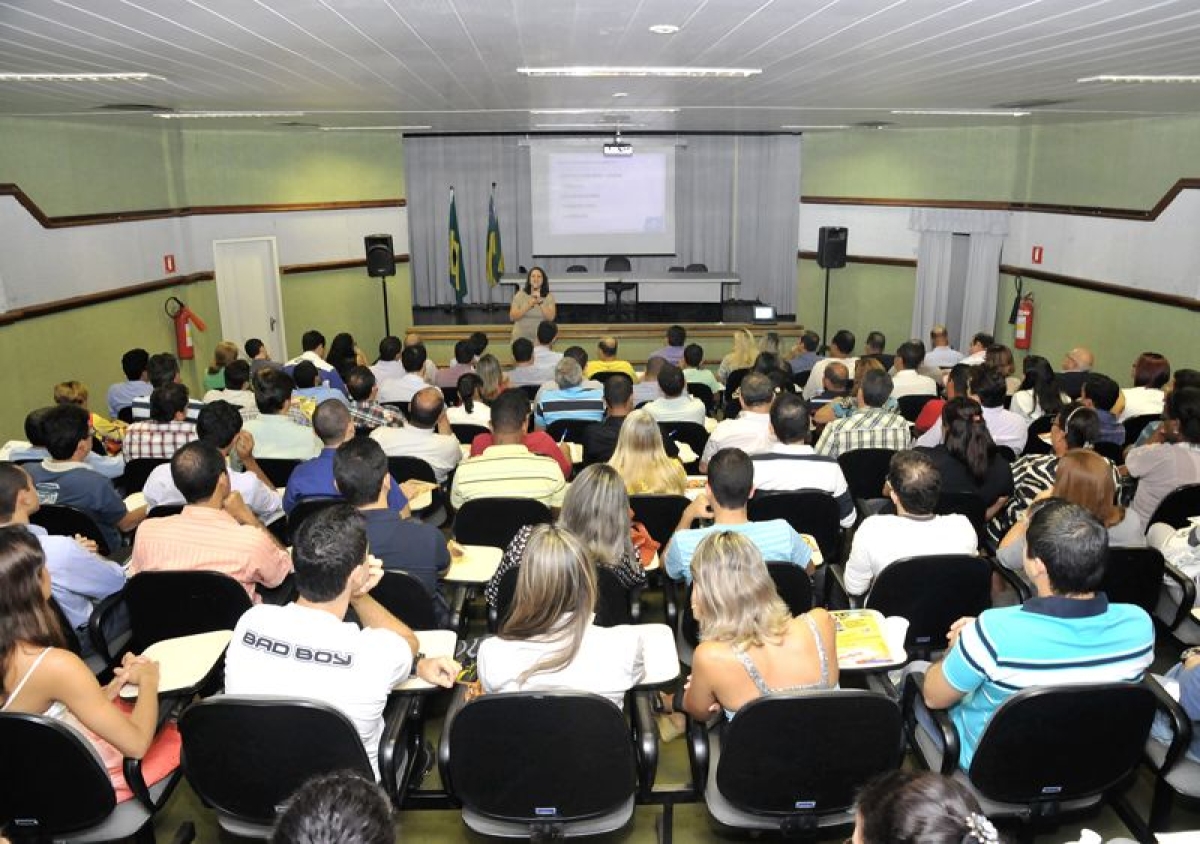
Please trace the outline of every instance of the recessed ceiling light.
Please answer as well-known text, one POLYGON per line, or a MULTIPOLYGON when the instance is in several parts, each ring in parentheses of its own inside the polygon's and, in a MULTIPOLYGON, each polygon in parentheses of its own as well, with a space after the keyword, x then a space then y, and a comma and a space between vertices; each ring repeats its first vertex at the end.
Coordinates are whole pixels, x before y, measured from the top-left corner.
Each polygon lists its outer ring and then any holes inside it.
POLYGON ((1002 117, 1022 117, 1027 116, 1032 112, 1015 110, 1011 111, 999 110, 936 109, 901 109, 890 111, 895 115, 921 115, 944 116, 979 116, 1002 117))
POLYGON ((614 98, 624 98, 628 96, 628 92, 616 92, 611 95, 613 99, 614 98))
MULTIPOLYGON (((609 114, 616 113, 610 108, 550 108, 546 109, 532 109, 528 112, 533 115, 576 115, 609 114)), ((681 110, 676 107, 647 107, 643 108, 620 108, 621 113, 636 113, 640 114, 663 113, 677 113, 681 110)))
POLYGON ((669 24, 656 24, 649 27, 649 31, 655 34, 664 35, 676 34, 680 29, 680 26, 669 24))
POLYGON ((584 66, 558 66, 560 67, 517 68, 518 73, 533 77, 678 77, 687 78, 710 77, 743 78, 762 73, 761 69, 755 68, 687 67, 584 66))
POLYGON ((429 125, 402 125, 382 126, 377 125, 373 126, 325 126, 321 127, 322 131, 408 131, 430 130, 433 127, 429 125))
POLYGON ((831 125, 782 125, 780 128, 784 130, 799 131, 822 130, 835 130, 852 128, 848 125, 844 124, 835 124, 831 125))
POLYGON ((117 81, 129 81, 136 82, 153 80, 158 81, 165 81, 165 77, 143 72, 122 72, 118 73, 0 73, 0 82, 83 82, 98 81, 102 82, 117 81))
POLYGON ((182 112, 154 114, 155 117, 163 119, 188 119, 211 118, 267 118, 300 117, 305 116, 305 112, 293 111, 268 111, 264 112, 244 111, 196 111, 194 112, 182 112))
POLYGON ((1076 79, 1078 83, 1097 82, 1130 83, 1190 83, 1200 82, 1200 75, 1098 75, 1076 79))

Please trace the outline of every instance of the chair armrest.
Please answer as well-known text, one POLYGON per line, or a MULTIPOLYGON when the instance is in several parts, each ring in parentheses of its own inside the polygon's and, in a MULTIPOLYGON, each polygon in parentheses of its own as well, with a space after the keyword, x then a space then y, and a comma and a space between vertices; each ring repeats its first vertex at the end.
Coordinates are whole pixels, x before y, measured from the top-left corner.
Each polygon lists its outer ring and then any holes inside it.
POLYGON ((157 809, 142 775, 141 768, 141 760, 126 757, 123 761, 123 773, 125 780, 134 796, 152 816, 157 809))
POLYGON ((454 590, 449 606, 450 617, 449 622, 449 628, 457 632, 460 639, 464 638, 468 621, 466 614, 466 607, 469 590, 466 585, 459 584, 454 590))
MULTIPOLYGON (((1147 674, 1143 682, 1155 695, 1158 711, 1166 715, 1169 719, 1172 738, 1162 763, 1156 770, 1160 774, 1167 772, 1181 759, 1188 749, 1192 741, 1193 729, 1192 721, 1182 707, 1162 686, 1153 676, 1147 674)), ((1148 763, 1154 769, 1153 762, 1147 758, 1148 763)), ((1156 741, 1153 737, 1148 741, 1156 741)))
POLYGON ((1166 560, 1164 567, 1164 574, 1179 585, 1184 592, 1175 616, 1170 626, 1171 631, 1177 629, 1190 614, 1196 600, 1196 583, 1172 563, 1166 560))
POLYGON ((488 633, 493 634, 498 631, 499 620, 498 609, 490 604, 486 604, 486 624, 488 633))
MULTIPOLYGON (((385 715, 384 729, 378 748, 378 763, 381 785, 395 806, 399 806, 403 791, 408 783, 397 778, 397 748, 403 740, 407 744, 407 735, 415 698, 407 695, 398 695, 398 701, 393 704, 385 715)), ((401 763, 409 761, 402 758, 401 763)))
POLYGON ((673 629, 677 629, 680 584, 664 572, 663 578, 664 609, 666 616, 666 623, 673 629))
POLYGON ((657 692, 636 692, 631 692, 633 737, 638 764, 639 796, 643 799, 648 799, 653 789, 657 774, 659 747, 657 728, 654 716, 654 702, 657 692))
POLYGON ((636 587, 629 590, 629 606, 630 616, 634 624, 640 623, 642 614, 642 607, 641 596, 643 591, 643 587, 636 587))
POLYGON ((1029 585, 1017 574, 1002 564, 992 554, 982 557, 988 561, 992 568, 994 573, 998 574, 1007 584, 1013 588, 1022 603, 1032 597, 1032 591, 1029 585))
POLYGON ((123 589, 106 597, 97 604, 90 615, 88 623, 88 636, 96 653, 104 659, 106 666, 111 668, 117 656, 109 650, 109 644, 103 631, 105 622, 124 602, 123 589))
POLYGON ((923 728, 919 721, 924 721, 936 725, 940 734, 933 737, 935 741, 940 740, 943 752, 939 773, 950 775, 957 769, 960 752, 960 744, 957 730, 946 711, 932 709, 925 703, 923 689, 925 676, 917 671, 906 675, 902 689, 901 704, 903 721, 909 740, 909 744, 926 768, 930 768, 929 761, 924 756, 916 739, 915 731, 923 728))
POLYGON ((851 596, 846 588, 844 578, 844 564, 826 564, 821 568, 826 571, 825 578, 826 597, 825 604, 830 609, 861 608, 863 596, 851 596))
POLYGON ((442 786, 454 801, 454 789, 451 781, 449 764, 451 750, 449 737, 454 720, 459 712, 468 702, 466 698, 467 689, 465 685, 460 684, 455 687, 452 698, 445 715, 437 751, 437 763, 442 786))
POLYGON ((710 759, 708 729, 706 722, 697 721, 689 715, 687 719, 687 733, 689 764, 691 772, 693 791, 697 798, 701 798, 706 789, 710 759))

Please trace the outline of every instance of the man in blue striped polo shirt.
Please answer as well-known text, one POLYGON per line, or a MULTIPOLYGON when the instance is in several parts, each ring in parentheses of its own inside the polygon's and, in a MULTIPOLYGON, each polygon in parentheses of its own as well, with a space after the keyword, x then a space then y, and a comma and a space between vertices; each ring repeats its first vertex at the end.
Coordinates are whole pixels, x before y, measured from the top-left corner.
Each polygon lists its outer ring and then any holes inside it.
POLYGON ((948 708, 961 738, 960 767, 969 770, 978 741, 992 714, 1011 695, 1030 686, 1139 681, 1153 659, 1154 635, 1152 622, 1144 610, 1131 604, 1111 604, 1100 589, 1107 550, 1107 530, 1082 507, 1052 498, 1031 516, 1023 568, 1036 588, 1036 595, 1021 606, 986 610, 977 619, 961 618, 950 630, 951 651, 925 674, 924 699, 931 708, 948 708))

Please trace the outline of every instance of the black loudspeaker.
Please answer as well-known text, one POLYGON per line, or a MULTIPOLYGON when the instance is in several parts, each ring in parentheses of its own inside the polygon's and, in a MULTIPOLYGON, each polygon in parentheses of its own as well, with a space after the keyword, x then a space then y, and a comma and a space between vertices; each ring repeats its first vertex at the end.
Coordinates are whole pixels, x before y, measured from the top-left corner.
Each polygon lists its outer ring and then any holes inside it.
POLYGON ((818 247, 816 259, 819 267, 826 269, 832 269, 843 268, 846 264, 848 229, 844 227, 820 227, 819 232, 818 247))
POLYGON ((364 237, 368 275, 372 277, 383 277, 394 276, 396 272, 392 236, 385 234, 375 234, 364 237))

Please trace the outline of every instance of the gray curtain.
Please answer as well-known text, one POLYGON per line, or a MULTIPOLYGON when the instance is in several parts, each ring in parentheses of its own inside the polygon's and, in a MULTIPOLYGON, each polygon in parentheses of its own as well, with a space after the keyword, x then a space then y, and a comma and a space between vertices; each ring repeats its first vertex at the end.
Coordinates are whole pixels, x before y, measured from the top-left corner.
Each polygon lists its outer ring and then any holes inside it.
MULTIPOLYGON (((676 160, 676 256, 631 256, 634 272, 661 272, 673 265, 704 263, 711 271, 735 271, 743 278, 738 297, 774 304, 780 313, 794 313, 796 278, 800 150, 798 136, 680 136, 676 160)), ((405 137, 404 152, 412 260, 413 300, 416 306, 448 305, 455 301, 448 279, 448 230, 449 186, 454 185, 469 304, 507 305, 509 291, 486 284, 485 249, 488 192, 492 181, 497 182, 496 199, 507 272, 539 263, 553 280, 574 263, 601 272, 605 256, 532 257, 529 151, 519 136, 405 137)))

